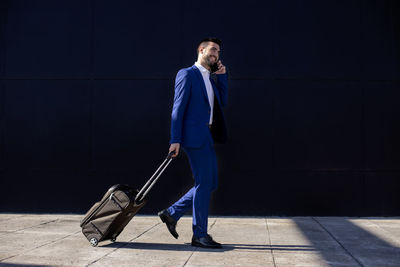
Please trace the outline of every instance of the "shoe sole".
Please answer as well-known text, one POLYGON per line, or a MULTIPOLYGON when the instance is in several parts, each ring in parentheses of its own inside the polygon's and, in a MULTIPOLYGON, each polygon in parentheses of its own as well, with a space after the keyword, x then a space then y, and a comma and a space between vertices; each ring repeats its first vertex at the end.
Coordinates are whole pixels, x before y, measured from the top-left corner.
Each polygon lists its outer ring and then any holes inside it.
POLYGON ((206 246, 196 243, 191 243, 191 246, 203 248, 218 249, 222 249, 222 245, 216 246, 206 246))

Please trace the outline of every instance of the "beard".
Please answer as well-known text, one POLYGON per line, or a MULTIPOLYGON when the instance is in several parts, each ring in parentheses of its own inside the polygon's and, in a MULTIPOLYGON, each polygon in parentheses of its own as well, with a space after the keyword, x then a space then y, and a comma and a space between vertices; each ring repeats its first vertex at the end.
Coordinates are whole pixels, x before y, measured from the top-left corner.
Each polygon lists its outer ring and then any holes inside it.
POLYGON ((210 67, 216 63, 217 63, 218 59, 217 57, 213 56, 206 56, 205 59, 206 64, 210 67))

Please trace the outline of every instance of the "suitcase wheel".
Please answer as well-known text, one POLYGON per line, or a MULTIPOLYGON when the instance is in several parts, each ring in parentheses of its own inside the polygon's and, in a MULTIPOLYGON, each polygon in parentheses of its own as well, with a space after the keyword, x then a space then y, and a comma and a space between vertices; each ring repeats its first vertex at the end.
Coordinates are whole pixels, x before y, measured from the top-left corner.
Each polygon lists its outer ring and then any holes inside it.
POLYGON ((93 247, 96 247, 98 244, 98 240, 96 238, 92 238, 91 237, 90 242, 93 247))
POLYGON ((116 242, 116 238, 113 238, 112 237, 111 242, 116 242))

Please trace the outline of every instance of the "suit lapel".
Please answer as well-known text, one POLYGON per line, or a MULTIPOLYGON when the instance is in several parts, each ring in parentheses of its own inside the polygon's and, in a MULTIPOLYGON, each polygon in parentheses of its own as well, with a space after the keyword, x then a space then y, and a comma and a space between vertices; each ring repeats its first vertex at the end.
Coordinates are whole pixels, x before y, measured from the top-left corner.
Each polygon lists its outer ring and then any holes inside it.
POLYGON ((199 80, 200 80, 200 84, 202 88, 202 90, 204 94, 206 102, 210 105, 208 97, 206 88, 203 77, 199 69, 194 65, 193 64, 192 68, 196 75, 199 80))

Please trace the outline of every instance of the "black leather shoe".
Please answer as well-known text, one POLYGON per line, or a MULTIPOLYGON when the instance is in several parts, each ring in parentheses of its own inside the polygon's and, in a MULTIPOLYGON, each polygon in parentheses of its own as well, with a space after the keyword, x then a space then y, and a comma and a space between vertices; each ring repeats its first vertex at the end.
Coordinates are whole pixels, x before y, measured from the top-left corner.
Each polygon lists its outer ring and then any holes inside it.
POLYGON ((178 239, 178 232, 177 234, 176 229, 177 221, 173 218, 172 218, 166 209, 164 209, 158 213, 158 215, 162 221, 164 223, 165 223, 169 231, 174 238, 178 239))
POLYGON ((214 241, 210 235, 205 235, 207 236, 198 238, 194 236, 192 237, 192 241, 191 245, 197 247, 219 249, 217 248, 222 248, 222 245, 219 243, 214 241))

